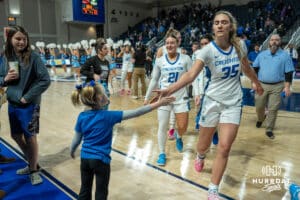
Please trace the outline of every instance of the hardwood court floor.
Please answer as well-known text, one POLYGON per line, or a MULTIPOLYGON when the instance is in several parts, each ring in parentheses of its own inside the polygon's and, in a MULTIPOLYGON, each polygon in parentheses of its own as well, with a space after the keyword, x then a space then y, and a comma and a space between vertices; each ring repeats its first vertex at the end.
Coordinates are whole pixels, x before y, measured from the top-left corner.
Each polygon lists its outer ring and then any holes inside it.
MULTIPOLYGON (((195 108, 192 104, 188 132, 183 138, 184 144, 184 153, 178 153, 175 146, 175 141, 167 141, 166 151, 168 160, 166 167, 157 167, 156 160, 158 155, 157 136, 157 117, 155 111, 135 119, 124 121, 115 127, 113 142, 109 199, 118 200, 130 200, 134 199, 143 200, 170 199, 183 200, 206 199, 206 189, 210 181, 212 163, 216 152, 216 147, 212 147, 208 153, 204 170, 200 174, 195 172, 193 168, 193 163, 195 155, 195 148, 198 134, 194 129, 195 108)), ((276 136, 275 140, 268 139, 264 133, 264 128, 255 128, 256 117, 254 107, 245 106, 243 110, 242 121, 237 138, 232 148, 227 168, 220 187, 220 192, 234 199, 266 200, 281 199, 289 199, 283 184, 269 184, 264 181, 262 185, 259 181, 266 180, 282 181, 283 179, 300 183, 299 158, 300 150, 299 146, 300 140, 299 134, 300 126, 299 120, 300 113, 280 111, 278 115, 277 125, 274 131, 276 136), (271 172, 274 176, 268 176, 271 172)), ((40 157, 41 166, 77 193, 80 187, 80 167, 79 151, 77 151, 77 158, 73 161, 69 155, 69 148, 74 132, 74 125, 81 108, 74 108, 70 102, 70 95, 75 83, 59 82, 52 82, 51 86, 44 95, 41 110, 41 128, 39 137, 40 157)), ((127 96, 121 97, 112 95, 110 109, 123 110, 135 108, 142 105, 143 100, 134 100, 127 96)), ((7 115, 7 103, 2 107, 1 116, 1 136, 12 145, 16 146, 14 142, 10 139, 7 115)))

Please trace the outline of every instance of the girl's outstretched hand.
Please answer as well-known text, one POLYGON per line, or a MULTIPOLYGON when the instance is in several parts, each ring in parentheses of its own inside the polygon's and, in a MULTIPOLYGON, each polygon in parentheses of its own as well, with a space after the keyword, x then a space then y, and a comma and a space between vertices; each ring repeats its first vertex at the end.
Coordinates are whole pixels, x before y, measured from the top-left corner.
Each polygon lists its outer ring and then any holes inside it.
POLYGON ((170 92, 168 88, 166 89, 156 89, 151 92, 155 92, 158 94, 155 96, 164 97, 171 95, 170 94, 170 92))
POLYGON ((175 101, 177 99, 175 97, 171 96, 165 97, 159 96, 158 101, 158 103, 162 106, 163 106, 167 105, 175 101))

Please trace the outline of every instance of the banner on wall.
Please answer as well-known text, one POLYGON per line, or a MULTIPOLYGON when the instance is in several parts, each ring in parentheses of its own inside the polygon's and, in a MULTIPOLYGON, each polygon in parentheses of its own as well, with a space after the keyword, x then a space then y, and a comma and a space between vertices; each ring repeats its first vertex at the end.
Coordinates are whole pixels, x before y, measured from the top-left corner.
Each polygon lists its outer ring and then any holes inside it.
POLYGON ((105 23, 105 15, 104 4, 104 0, 73 0, 73 19, 74 21, 85 22, 89 22, 101 24, 105 23))

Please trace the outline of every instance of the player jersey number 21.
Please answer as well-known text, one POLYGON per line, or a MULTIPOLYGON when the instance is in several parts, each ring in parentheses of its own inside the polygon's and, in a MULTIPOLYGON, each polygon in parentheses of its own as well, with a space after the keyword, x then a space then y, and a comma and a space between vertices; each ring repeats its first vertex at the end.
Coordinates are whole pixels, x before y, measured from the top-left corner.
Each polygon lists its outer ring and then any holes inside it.
POLYGON ((179 73, 177 72, 173 72, 169 73, 169 75, 168 81, 169 83, 173 83, 177 81, 178 79, 178 77, 179 73))

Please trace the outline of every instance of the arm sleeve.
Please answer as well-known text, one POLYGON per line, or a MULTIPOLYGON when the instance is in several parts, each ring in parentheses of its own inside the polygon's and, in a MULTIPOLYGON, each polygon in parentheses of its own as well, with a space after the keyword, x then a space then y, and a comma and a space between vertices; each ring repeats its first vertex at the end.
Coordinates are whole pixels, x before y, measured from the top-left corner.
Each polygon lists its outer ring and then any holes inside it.
POLYGON ((196 96, 201 95, 205 94, 204 93, 204 70, 202 70, 199 74, 198 76, 193 83, 194 91, 196 96))
POLYGON ((194 95, 197 96, 200 94, 199 89, 199 78, 198 77, 193 81, 193 85, 194 95))
POLYGON ((79 145, 80 145, 82 138, 83 135, 81 133, 77 132, 76 132, 72 140, 72 142, 70 148, 70 152, 73 153, 74 153, 79 145))
POLYGON ((147 106, 143 106, 139 108, 131 110, 123 111, 123 115, 122 120, 125 120, 140 116, 147 113, 151 111, 152 109, 150 105, 145 105, 147 106))
POLYGON ((158 83, 158 81, 160 77, 160 68, 158 62, 159 64, 159 60, 157 60, 152 73, 152 78, 149 84, 148 89, 146 93, 145 99, 148 100, 149 100, 150 97, 153 89, 155 88, 158 83))
POLYGON ((285 73, 285 82, 287 82, 291 83, 293 78, 293 71, 285 73))

